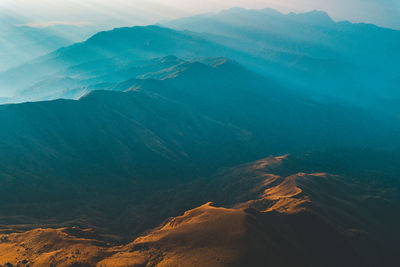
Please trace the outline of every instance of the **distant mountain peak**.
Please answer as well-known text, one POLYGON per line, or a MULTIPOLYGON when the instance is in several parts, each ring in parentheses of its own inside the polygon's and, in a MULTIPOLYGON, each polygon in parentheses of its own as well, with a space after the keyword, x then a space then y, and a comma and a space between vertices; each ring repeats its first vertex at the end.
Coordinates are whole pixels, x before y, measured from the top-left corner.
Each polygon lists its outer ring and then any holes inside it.
POLYGON ((302 13, 289 13, 288 16, 300 22, 315 25, 329 25, 335 23, 333 19, 330 17, 328 13, 323 11, 317 10, 313 10, 313 11, 302 13))
POLYGON ((239 7, 234 7, 227 9, 220 12, 235 12, 242 11, 246 11, 247 9, 239 7))
POLYGON ((311 24, 330 24, 334 23, 334 22, 327 12, 318 10, 313 10, 308 12, 298 13, 291 12, 286 15, 273 8, 257 9, 248 9, 237 7, 232 7, 234 8, 227 9, 220 12, 219 14, 232 15, 237 14, 254 13, 254 12, 265 15, 270 16, 282 16, 291 18, 304 23, 311 24))
POLYGON ((114 28, 113 30, 107 31, 103 31, 96 34, 87 40, 88 42, 95 41, 99 39, 109 38, 109 36, 115 35, 126 34, 128 33, 132 35, 135 34, 139 35, 141 34, 153 32, 160 32, 164 31, 167 32, 171 32, 174 30, 155 25, 150 25, 146 26, 140 26, 126 27, 114 28))
POLYGON ((282 15, 282 13, 275 9, 271 8, 263 8, 265 9, 261 9, 260 11, 265 14, 272 15, 282 15))

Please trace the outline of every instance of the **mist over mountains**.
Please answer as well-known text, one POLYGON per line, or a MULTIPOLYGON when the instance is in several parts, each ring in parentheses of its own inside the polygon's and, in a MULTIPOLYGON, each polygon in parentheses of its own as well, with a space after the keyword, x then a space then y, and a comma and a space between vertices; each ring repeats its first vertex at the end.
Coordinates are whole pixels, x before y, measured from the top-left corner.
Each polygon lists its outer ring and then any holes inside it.
MULTIPOLYGON (((162 24, 179 31, 154 26, 144 27, 122 28, 96 34, 85 42, 62 49, 0 75, 0 84, 4 91, 12 92, 20 101, 29 100, 44 100, 49 98, 37 92, 35 98, 26 97, 19 92, 35 91, 35 87, 50 83, 54 91, 65 90, 64 86, 58 86, 47 79, 70 79, 87 86, 86 77, 77 76, 67 71, 71 68, 79 66, 82 73, 92 72, 90 78, 94 76, 93 69, 102 67, 135 65, 135 61, 173 55, 186 59, 193 59, 201 57, 220 56, 232 59, 252 70, 277 81, 283 85, 321 98, 330 97, 365 106, 372 107, 378 103, 395 107, 397 103, 391 103, 396 94, 397 63, 400 57, 397 47, 400 42, 399 31, 381 28, 372 25, 343 22, 334 22, 326 13, 318 11, 299 14, 292 13, 285 15, 271 9, 257 10, 249 10, 235 8, 215 14, 209 14, 181 19, 162 24), (384 93, 378 88, 384 88, 384 93), (19 75, 24 75, 22 80, 19 75)), ((52 98, 63 97, 59 93, 52 98)), ((68 87, 76 87, 76 83, 68 87)))
POLYGON ((217 14, 201 15, 172 21, 163 25, 179 30, 186 30, 199 33, 204 38, 263 59, 267 62, 263 67, 266 74, 273 76, 293 87, 300 87, 304 90, 310 90, 314 94, 326 94, 348 100, 371 103, 371 94, 387 100, 392 97, 397 88, 381 84, 391 80, 396 74, 397 64, 400 54, 397 48, 400 42, 400 32, 395 30, 380 28, 373 25, 363 24, 355 24, 347 22, 334 22, 326 13, 319 11, 298 14, 292 13, 285 15, 271 9, 255 10, 249 10, 234 8, 217 14), (384 88, 385 94, 375 88, 384 88))
POLYGON ((126 27, 96 33, 85 41, 66 46, 67 42, 45 42, 52 51, 0 73, 0 92, 6 96, 0 100, 0 120, 0 266, 263 266, 396 266, 400 261, 398 254, 400 201, 399 197, 400 123, 398 72, 400 32, 371 25, 334 21, 324 12, 282 14, 272 9, 252 10, 234 8, 215 14, 207 14, 166 22, 161 25, 126 27))
POLYGON ((0 24, 1 29, 0 36, 0 71, 5 71, 13 67, 16 67, 22 64, 51 52, 62 47, 70 45, 76 42, 84 40, 96 32, 96 27, 92 26, 81 26, 59 25, 43 27, 36 27, 24 24, 20 18, 8 16, 1 13, 0 24))

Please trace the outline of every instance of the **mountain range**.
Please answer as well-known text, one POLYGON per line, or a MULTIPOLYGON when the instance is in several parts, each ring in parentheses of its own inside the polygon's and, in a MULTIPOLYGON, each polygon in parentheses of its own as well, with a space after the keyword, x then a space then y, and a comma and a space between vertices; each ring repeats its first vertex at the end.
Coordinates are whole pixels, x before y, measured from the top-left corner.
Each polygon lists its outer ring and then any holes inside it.
POLYGON ((104 82, 99 76, 109 68, 126 70, 143 65, 143 60, 174 55, 185 60, 197 60, 203 57, 225 57, 236 61, 251 70, 269 78, 285 86, 311 95, 315 98, 336 98, 343 102, 376 109, 385 108, 397 113, 397 102, 392 100, 397 97, 397 65, 400 55, 396 49, 400 41, 400 31, 376 27, 372 25, 333 21, 326 13, 318 11, 298 14, 282 14, 271 9, 257 10, 248 10, 236 8, 213 14, 206 14, 172 21, 156 26, 121 28, 98 33, 84 42, 63 48, 31 62, 10 70, 0 75, 0 88, 8 92, 12 92, 17 101, 28 101, 46 100, 63 96, 57 93, 50 97, 39 93, 43 85, 50 86, 56 93, 65 90, 65 83, 54 84, 54 79, 75 81, 72 87, 79 85, 95 85, 95 81, 104 82), (23 95, 26 91, 36 92, 31 95, 23 95), (238 23, 236 18, 241 18, 242 23, 238 23))
POLYGON ((283 14, 273 9, 249 10, 238 8, 234 8, 214 14, 206 14, 176 20, 161 24, 174 29, 195 32, 202 37, 233 49, 245 52, 262 60, 261 66, 257 66, 258 70, 276 78, 292 87, 300 87, 302 91, 311 89, 313 94, 326 94, 361 104, 371 104, 376 101, 370 98, 372 94, 376 97, 390 99, 397 90, 397 86, 385 86, 383 81, 390 81, 397 73, 397 62, 400 58, 400 54, 397 48, 400 43, 400 32, 367 24, 356 24, 345 21, 337 22, 331 19, 327 13, 320 11, 296 14, 295 13, 283 14), (380 88, 386 92, 383 97, 380 88))
POLYGON ((283 14, 273 10, 234 9, 166 22, 160 25, 126 27, 97 33, 85 41, 66 46, 0 73, 0 90, 13 94, 0 99, 5 104, 0 106, 0 266, 341 266, 399 266, 400 215, 400 141, 398 76, 397 69, 399 32, 370 25, 333 21, 326 13, 317 11, 300 14, 283 14))
POLYGON ((0 33, 0 71, 5 71, 11 68, 19 66, 40 56, 42 56, 62 47, 71 45, 76 42, 84 40, 96 32, 97 27, 91 26, 58 25, 42 27, 35 27, 34 25, 24 24, 24 22, 21 18, 9 16, 2 13, 0 20, 0 28, 2 29, 0 33))

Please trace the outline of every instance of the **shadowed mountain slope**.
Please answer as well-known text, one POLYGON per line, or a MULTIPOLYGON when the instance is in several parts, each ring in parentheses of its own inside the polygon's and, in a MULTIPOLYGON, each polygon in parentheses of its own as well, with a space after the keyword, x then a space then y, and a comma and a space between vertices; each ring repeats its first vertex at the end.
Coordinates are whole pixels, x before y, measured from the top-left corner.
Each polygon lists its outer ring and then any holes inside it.
MULTIPOLYGON (((396 147, 398 131, 393 125, 398 121, 394 118, 379 119, 373 114, 356 108, 334 104, 321 104, 299 97, 291 96, 286 89, 282 88, 228 60, 214 59, 205 63, 195 62, 184 63, 166 73, 167 80, 131 80, 113 85, 105 91, 94 91, 79 100, 60 100, 0 106, 0 143, 1 211, 4 224, 34 224, 67 226, 74 225, 88 225, 99 228, 100 231, 123 235, 127 238, 161 222, 173 209, 148 209, 155 204, 147 201, 153 199, 161 206, 168 194, 164 192, 172 184, 178 185, 202 177, 206 177, 219 168, 232 166, 253 160, 274 152, 285 153, 334 146, 396 147), (131 211, 120 214, 125 206, 131 211), (147 216, 135 215, 135 210, 147 216)), ((191 201, 182 207, 191 208, 191 201)))

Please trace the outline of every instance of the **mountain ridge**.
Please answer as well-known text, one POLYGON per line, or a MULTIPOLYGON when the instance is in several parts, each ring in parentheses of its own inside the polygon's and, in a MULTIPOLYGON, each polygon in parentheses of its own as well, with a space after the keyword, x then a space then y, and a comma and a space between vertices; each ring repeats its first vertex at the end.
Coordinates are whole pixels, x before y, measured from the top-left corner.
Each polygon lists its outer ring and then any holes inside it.
MULTIPOLYGON (((20 233, 4 233, 0 235, 0 252, 7 252, 0 260, 0 264, 28 264, 32 266, 43 264, 56 264, 62 266, 70 266, 74 264, 85 264, 89 266, 127 266, 144 265, 175 266, 180 264, 198 266, 240 266, 245 263, 255 265, 268 263, 277 266, 287 266, 294 264, 301 266, 317 266, 322 263, 332 266, 339 264, 346 266, 353 266, 362 262, 364 266, 374 266, 381 263, 393 262, 400 260, 391 252, 386 251, 380 246, 389 247, 387 234, 379 236, 379 241, 374 238, 380 235, 359 222, 363 220, 370 223, 374 215, 365 212, 366 207, 357 201, 353 194, 363 194, 360 185, 350 179, 325 173, 298 173, 289 166, 296 162, 296 157, 287 155, 280 157, 270 157, 254 162, 231 168, 217 174, 219 178, 214 180, 210 186, 215 187, 217 182, 224 184, 229 181, 226 193, 222 191, 221 197, 229 197, 229 190, 239 189, 241 183, 248 184, 248 189, 240 188, 249 194, 245 199, 251 199, 243 203, 232 201, 233 207, 226 207, 208 203, 195 207, 178 216, 170 218, 157 227, 139 235, 134 241, 118 246, 101 241, 92 230, 82 230, 78 228, 44 229, 36 229, 20 233), (333 194, 337 199, 332 201, 343 203, 335 208, 328 208, 333 203, 323 194, 333 194), (339 224, 333 221, 338 215, 342 218, 339 224), (328 237, 331 242, 319 245, 328 237), (292 174, 286 177, 281 173, 287 171, 292 174), (286 257, 289 252, 293 257, 286 257)), ((376 201, 375 205, 385 209, 390 208, 382 203, 376 201)), ((374 229, 383 234, 381 226, 374 229)))
POLYGON ((326 13, 315 11, 299 14, 283 14, 273 10, 250 10, 235 8, 218 13, 201 15, 169 22, 174 29, 157 26, 126 27, 98 33, 87 40, 55 51, 0 75, 0 87, 14 89, 16 99, 25 103, 0 105, 0 267, 66 266, 219 266, 312 266, 396 266, 400 264, 400 197, 400 139, 399 94, 396 86, 399 32, 372 26, 333 21, 326 13))

